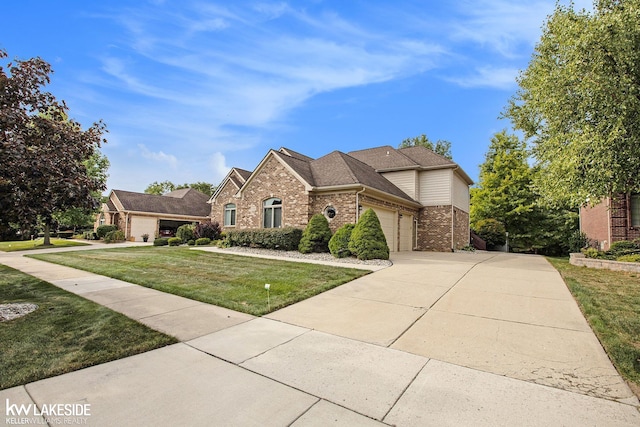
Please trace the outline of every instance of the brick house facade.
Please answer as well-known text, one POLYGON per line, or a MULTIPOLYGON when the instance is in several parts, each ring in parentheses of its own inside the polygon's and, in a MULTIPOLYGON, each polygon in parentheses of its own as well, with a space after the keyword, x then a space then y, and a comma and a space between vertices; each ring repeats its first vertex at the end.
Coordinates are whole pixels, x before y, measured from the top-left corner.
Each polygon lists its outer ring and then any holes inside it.
POLYGON ((593 206, 584 205, 580 210, 580 230, 585 233, 592 243, 602 250, 608 250, 612 242, 628 240, 640 239, 640 194, 635 194, 627 195, 621 194, 614 197, 605 198, 602 202, 593 206))
POLYGON ((372 208, 378 214, 390 251, 409 250, 424 250, 447 251, 460 248, 469 244, 469 186, 473 183, 461 168, 453 162, 423 147, 399 149, 385 146, 345 154, 337 150, 316 160, 286 148, 269 151, 253 172, 234 167, 223 180, 210 200, 212 221, 218 221, 224 230, 277 227, 290 227, 304 228, 313 214, 324 213, 332 231, 347 223, 355 223, 366 208, 372 208))

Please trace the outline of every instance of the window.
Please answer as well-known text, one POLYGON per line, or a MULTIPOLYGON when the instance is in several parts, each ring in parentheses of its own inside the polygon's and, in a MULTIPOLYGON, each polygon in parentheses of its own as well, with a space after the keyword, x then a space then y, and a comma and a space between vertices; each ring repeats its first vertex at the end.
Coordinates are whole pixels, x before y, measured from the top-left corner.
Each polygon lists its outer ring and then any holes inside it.
POLYGON ((277 198, 270 198, 264 202, 263 213, 263 228, 277 228, 281 227, 282 217, 282 201, 277 198))
POLYGON ((630 199, 631 227, 640 227, 640 194, 632 194, 630 199))
POLYGON ((236 205, 232 203, 224 205, 224 220, 223 222, 224 226, 235 226, 236 224, 236 205))
POLYGON ((333 219, 336 215, 337 214, 336 209, 332 206, 327 206, 324 210, 324 214, 329 220, 333 219))

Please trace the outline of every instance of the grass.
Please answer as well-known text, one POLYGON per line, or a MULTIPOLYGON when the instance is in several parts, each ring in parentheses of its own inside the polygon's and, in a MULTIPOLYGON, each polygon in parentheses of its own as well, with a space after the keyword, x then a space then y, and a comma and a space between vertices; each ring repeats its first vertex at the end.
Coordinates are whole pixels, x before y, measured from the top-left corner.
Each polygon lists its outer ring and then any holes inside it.
POLYGON ((570 265, 568 259, 548 258, 554 267, 559 271, 579 305, 581 310, 619 372, 630 384, 636 394, 640 396, 640 274, 588 268, 570 265))
POLYGON ((80 269, 196 300, 259 316, 313 296, 369 273, 364 270, 303 263, 272 260, 206 252, 177 247, 146 247, 137 247, 76 251, 72 252, 30 255, 34 258, 80 269), (266 282, 270 284, 270 308, 267 302, 266 282))
POLYGON ((51 238, 51 245, 45 246, 43 237, 35 240, 13 241, 0 242, 0 251, 6 252, 21 251, 25 250, 42 249, 57 247, 85 246, 89 244, 67 239, 51 238))
POLYGON ((15 302, 28 302, 37 304, 39 308, 30 314, 10 321, 0 322, 0 390, 147 351, 176 342, 175 338, 155 331, 125 316, 33 277, 0 264, 0 304, 15 302))

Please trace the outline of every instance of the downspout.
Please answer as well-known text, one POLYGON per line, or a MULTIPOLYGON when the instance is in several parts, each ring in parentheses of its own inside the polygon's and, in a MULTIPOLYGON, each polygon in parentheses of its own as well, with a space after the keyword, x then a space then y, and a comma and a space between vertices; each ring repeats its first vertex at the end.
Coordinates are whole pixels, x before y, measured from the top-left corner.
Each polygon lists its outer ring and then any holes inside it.
POLYGON ((128 241, 129 235, 128 237, 129 229, 128 231, 129 219, 129 212, 125 212, 125 239, 127 239, 128 241))

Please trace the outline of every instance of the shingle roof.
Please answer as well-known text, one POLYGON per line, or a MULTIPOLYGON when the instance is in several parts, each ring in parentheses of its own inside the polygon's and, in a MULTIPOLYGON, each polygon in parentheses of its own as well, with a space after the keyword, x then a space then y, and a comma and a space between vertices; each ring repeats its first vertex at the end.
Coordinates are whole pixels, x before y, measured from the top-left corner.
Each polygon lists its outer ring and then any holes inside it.
POLYGON ((305 181, 311 185, 315 185, 315 180, 310 167, 310 161, 301 159, 294 157, 288 155, 281 152, 272 151, 276 155, 288 165, 305 181))
POLYGON ((178 190, 164 195, 156 195, 118 190, 112 191, 121 203, 125 211, 131 211, 155 213, 207 217, 210 213, 210 207, 207 203, 209 197, 205 194, 190 188, 178 190))
POLYGON ((313 158, 297 152, 292 150, 285 147, 281 147, 278 151, 287 155, 301 160, 310 161, 314 160, 313 158))
POLYGON ((252 173, 253 172, 242 169, 238 168, 233 168, 238 174, 242 178, 243 182, 247 180, 252 173))
POLYGON ((454 162, 424 147, 419 146, 397 149, 390 146, 382 146, 368 149, 350 152, 347 154, 369 165, 377 170, 381 170, 398 168, 425 167, 433 167, 442 166, 444 167, 455 166, 454 162))
POLYGON ((443 166, 456 165, 453 161, 426 148, 421 146, 415 146, 413 147, 402 148, 397 151, 408 157, 421 166, 426 167, 443 166))

